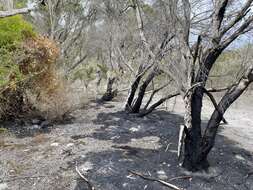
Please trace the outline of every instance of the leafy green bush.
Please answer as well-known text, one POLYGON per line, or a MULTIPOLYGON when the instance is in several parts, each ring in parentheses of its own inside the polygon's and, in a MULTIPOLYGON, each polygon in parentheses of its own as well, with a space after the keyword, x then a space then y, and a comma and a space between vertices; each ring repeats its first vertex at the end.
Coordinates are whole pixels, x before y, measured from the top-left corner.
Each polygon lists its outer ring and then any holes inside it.
POLYGON ((54 41, 36 34, 31 24, 27 22, 20 16, 14 16, 8 18, 0 19, 0 120, 4 120, 18 118, 22 117, 23 118, 38 116, 48 119, 55 119, 60 118, 71 109, 71 105, 68 104, 67 88, 65 82, 56 70, 56 61, 59 55, 59 49, 54 41))
POLYGON ((36 35, 32 26, 32 25, 25 21, 21 15, 17 15, 12 17, 2 18, 0 20, 0 48, 4 48, 2 47, 9 48, 15 48, 17 45, 19 43, 28 37, 34 36, 36 35))
POLYGON ((31 37, 36 35, 33 29, 32 25, 25 21, 21 15, 17 15, 12 17, 4 18, 0 19, 0 88, 6 85, 10 82, 10 76, 16 75, 15 76, 15 80, 17 81, 21 80, 23 76, 19 70, 19 67, 15 60, 15 56, 18 52, 19 51, 20 43, 26 38, 31 37))

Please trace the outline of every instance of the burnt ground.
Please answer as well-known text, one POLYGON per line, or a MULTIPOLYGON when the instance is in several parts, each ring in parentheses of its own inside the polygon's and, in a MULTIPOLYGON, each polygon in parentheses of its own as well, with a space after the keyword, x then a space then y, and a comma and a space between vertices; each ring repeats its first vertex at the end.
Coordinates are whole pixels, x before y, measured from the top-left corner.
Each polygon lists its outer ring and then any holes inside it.
MULTIPOLYGON (((209 156, 211 166, 207 172, 192 173, 186 172, 177 163, 177 142, 179 126, 182 122, 183 103, 177 102, 174 112, 159 110, 144 118, 140 118, 122 112, 122 103, 120 99, 113 102, 102 104, 91 102, 81 110, 76 111, 73 115, 75 119, 70 123, 54 125, 43 130, 37 125, 22 127, 18 125, 5 125, 7 131, 0 133, 0 190, 58 190, 84 190, 89 189, 87 183, 81 179, 75 170, 76 165, 97 190, 164 190, 169 188, 158 183, 145 180, 128 172, 131 170, 170 182, 183 189, 192 190, 253 190, 253 125, 251 101, 242 101, 233 106, 226 115, 229 125, 221 126, 215 147, 209 156), (192 178, 171 180, 172 177, 189 175, 192 178)), ((203 117, 204 121, 213 108, 209 105, 203 108, 205 113, 203 117)))

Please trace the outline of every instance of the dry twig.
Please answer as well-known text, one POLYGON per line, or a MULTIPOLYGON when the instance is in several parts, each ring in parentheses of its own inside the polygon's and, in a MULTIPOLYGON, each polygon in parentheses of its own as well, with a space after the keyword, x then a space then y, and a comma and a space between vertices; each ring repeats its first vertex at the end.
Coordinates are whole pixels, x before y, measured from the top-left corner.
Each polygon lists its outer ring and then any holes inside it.
POLYGON ((130 173, 140 177, 143 179, 151 181, 159 182, 161 184, 172 189, 177 190, 182 190, 182 189, 172 184, 159 179, 154 178, 145 176, 140 173, 129 170, 128 170, 130 173))
POLYGON ((80 171, 76 165, 76 171, 83 180, 87 183, 90 190, 95 190, 95 189, 91 183, 80 171))

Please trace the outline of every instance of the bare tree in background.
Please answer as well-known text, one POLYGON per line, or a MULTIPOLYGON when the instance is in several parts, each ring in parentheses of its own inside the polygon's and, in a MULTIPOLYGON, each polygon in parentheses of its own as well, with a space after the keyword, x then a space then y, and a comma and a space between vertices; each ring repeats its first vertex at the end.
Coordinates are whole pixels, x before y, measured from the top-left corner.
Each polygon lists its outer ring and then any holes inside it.
POLYGON ((1 0, 0 3, 3 7, 4 11, 0 11, 0 18, 8 17, 13 16, 19 14, 26 14, 33 10, 34 8, 35 7, 31 8, 25 7, 27 8, 14 9, 14 4, 13 0, 1 0))
MULTIPOLYGON (((155 78, 163 73, 163 71, 159 66, 167 53, 172 49, 171 42, 174 37, 173 31, 170 26, 163 23, 163 21, 156 23, 152 26, 148 28, 148 25, 144 25, 144 13, 141 7, 145 5, 141 4, 141 2, 137 0, 133 0, 132 3, 129 7, 133 7, 136 19, 136 23, 138 28, 141 48, 140 55, 142 58, 138 68, 134 79, 130 86, 129 93, 125 105, 125 111, 132 113, 140 113, 143 102, 144 97, 146 93, 148 86, 153 82, 155 78), (158 25, 161 25, 165 27, 158 28, 158 25), (146 30, 146 27, 150 30, 146 30), (137 90, 138 92, 136 97, 137 90)), ((145 106, 140 115, 145 115, 149 113, 170 97, 163 98, 149 107, 150 104, 155 94, 167 86, 169 82, 165 82, 166 84, 156 89, 153 89, 153 92, 145 106)), ((160 13, 159 8, 156 12, 160 13)), ((160 16, 158 13, 158 19, 160 16)), ((165 21, 169 23, 169 20, 165 21)))

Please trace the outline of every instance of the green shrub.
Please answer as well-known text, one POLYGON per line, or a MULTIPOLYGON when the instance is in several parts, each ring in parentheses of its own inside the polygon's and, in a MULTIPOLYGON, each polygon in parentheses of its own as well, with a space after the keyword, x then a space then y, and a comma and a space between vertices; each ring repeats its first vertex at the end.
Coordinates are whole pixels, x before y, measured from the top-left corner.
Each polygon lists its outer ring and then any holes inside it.
POLYGON ((35 33, 33 29, 32 25, 25 21, 21 15, 11 16, 13 17, 4 18, 0 19, 0 89, 4 88, 6 86, 10 85, 11 81, 13 83, 18 83, 23 78, 23 74, 19 71, 19 66, 16 62, 15 58, 18 53, 19 55, 20 49, 19 49, 21 42, 23 42, 26 38, 30 37, 35 36, 35 33))
POLYGON ((13 17, 1 18, 0 21, 0 48, 4 48, 2 47, 9 48, 15 48, 19 42, 23 41, 24 39, 28 37, 35 36, 35 33, 33 28, 32 25, 25 21, 21 15, 11 16, 13 17))

